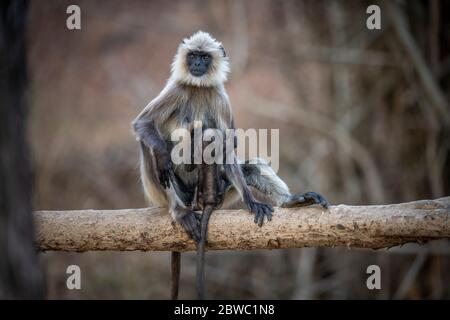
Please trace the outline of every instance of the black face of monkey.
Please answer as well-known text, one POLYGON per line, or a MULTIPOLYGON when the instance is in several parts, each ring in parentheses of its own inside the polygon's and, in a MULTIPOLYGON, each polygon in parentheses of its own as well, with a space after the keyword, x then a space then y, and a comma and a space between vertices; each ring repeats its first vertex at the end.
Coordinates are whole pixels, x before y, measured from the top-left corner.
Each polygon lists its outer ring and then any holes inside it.
POLYGON ((187 56, 187 63, 191 74, 196 77, 199 77, 205 74, 208 70, 211 64, 212 60, 212 56, 209 54, 204 52, 196 51, 191 51, 187 56))

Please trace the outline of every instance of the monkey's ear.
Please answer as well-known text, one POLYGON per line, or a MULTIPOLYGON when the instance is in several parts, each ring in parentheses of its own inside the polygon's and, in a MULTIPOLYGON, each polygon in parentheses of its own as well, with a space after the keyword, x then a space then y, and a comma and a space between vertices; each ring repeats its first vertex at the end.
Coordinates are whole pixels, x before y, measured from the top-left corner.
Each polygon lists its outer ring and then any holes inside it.
POLYGON ((223 54, 223 57, 226 57, 226 53, 225 50, 223 46, 220 46, 220 48, 223 54))

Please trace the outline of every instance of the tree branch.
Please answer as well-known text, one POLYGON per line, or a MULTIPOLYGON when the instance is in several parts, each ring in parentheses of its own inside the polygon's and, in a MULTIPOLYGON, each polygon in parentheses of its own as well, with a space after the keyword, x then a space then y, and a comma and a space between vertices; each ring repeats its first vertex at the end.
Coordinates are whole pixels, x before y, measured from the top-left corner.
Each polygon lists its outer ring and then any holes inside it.
MULTIPOLYGON (((208 250, 242 250, 311 247, 328 247, 341 246, 371 248, 376 249, 395 246, 409 242, 422 242, 442 238, 450 238, 450 197, 440 199, 416 201, 402 204, 362 206, 337 205, 327 210, 316 207, 289 209, 277 208, 272 220, 260 228, 253 223, 253 215, 244 210, 220 210, 213 213, 210 222, 208 236, 208 250)), ((35 221, 37 229, 37 245, 42 250, 78 251, 107 250, 184 251, 195 250, 195 243, 186 236, 181 227, 173 223, 165 208, 147 208, 141 209, 107 210, 49 211, 35 211, 35 221)))

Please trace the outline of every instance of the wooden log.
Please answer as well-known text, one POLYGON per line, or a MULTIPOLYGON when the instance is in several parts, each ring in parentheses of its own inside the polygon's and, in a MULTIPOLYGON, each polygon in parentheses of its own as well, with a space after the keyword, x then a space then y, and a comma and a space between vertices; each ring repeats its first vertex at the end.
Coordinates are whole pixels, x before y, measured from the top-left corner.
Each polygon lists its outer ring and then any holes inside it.
MULTIPOLYGON (((245 210, 219 210, 214 212, 210 220, 207 249, 212 250, 240 250, 343 246, 379 249, 403 244, 409 242, 424 242, 435 239, 450 237, 450 197, 433 200, 423 200, 400 204, 361 206, 333 205, 328 210, 318 207, 309 207, 289 209, 276 208, 272 221, 266 223, 260 228, 253 221, 253 215, 245 210)), ((132 250, 155 251, 190 251, 196 248, 194 241, 190 240, 179 225, 174 223, 165 208, 146 208, 142 209, 55 211, 35 211, 35 220, 37 232, 37 244, 40 250, 74 251, 79 252, 97 250, 114 250, 125 251, 132 250)))

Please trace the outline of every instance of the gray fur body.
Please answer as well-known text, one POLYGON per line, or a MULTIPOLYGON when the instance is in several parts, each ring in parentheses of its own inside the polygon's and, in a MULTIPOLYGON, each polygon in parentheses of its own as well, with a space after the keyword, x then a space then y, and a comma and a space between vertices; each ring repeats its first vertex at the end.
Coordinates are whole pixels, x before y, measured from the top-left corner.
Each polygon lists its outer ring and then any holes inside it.
MULTIPOLYGON (((171 133, 176 129, 181 128, 192 130, 195 121, 202 121, 204 128, 216 128, 224 131, 234 126, 231 106, 224 86, 229 70, 228 59, 225 55, 222 45, 205 32, 198 32, 181 43, 172 64, 172 74, 165 87, 157 97, 149 103, 133 122, 135 133, 140 142, 141 156, 140 167, 142 184, 147 198, 151 204, 168 208, 174 219, 183 224, 179 219, 190 212, 190 203, 198 178, 197 170, 190 165, 173 165, 173 171, 183 188, 177 188, 172 184, 161 184, 157 169, 162 166, 158 160, 161 154, 170 154, 172 146, 171 133), (192 76, 186 58, 192 52, 206 53, 212 60, 207 72, 201 76, 192 76)), ((318 203, 326 206, 326 200, 314 193, 307 193, 303 195, 291 195, 288 186, 279 178, 268 164, 261 159, 240 164, 235 158, 234 164, 224 164, 221 169, 229 182, 223 207, 230 207, 240 200, 257 216, 259 211, 261 216, 255 219, 261 226, 265 216, 270 219, 273 210, 270 205, 266 205, 257 201, 254 196, 276 206, 292 206, 318 203)))
MULTIPOLYGON (((140 146, 140 170, 142 184, 147 198, 151 204, 168 208, 174 220, 182 226, 188 235, 204 247, 206 239, 201 237, 200 215, 194 211, 196 204, 196 193, 199 181, 198 166, 187 164, 173 164, 170 157, 173 146, 171 135, 174 130, 182 128, 192 132, 196 121, 201 121, 203 128, 220 129, 223 133, 227 129, 235 129, 230 103, 224 86, 229 70, 228 59, 221 44, 206 33, 198 32, 180 44, 172 65, 172 74, 165 87, 157 97, 149 103, 133 122, 133 127, 140 146)), ((311 192, 300 195, 291 195, 287 186, 275 173, 269 165, 260 159, 244 163, 239 163, 233 151, 231 164, 218 164, 219 168, 215 167, 220 174, 220 185, 224 185, 224 190, 218 190, 225 193, 222 207, 232 207, 239 201, 251 212, 255 214, 255 223, 262 227, 264 220, 272 220, 273 205, 288 207, 308 205, 317 203, 327 207, 327 201, 318 194, 311 192)), ((176 300, 178 293, 178 284, 180 269, 180 254, 175 251, 172 255, 172 298, 176 300)), ((201 259, 200 266, 205 262, 201 259)))

